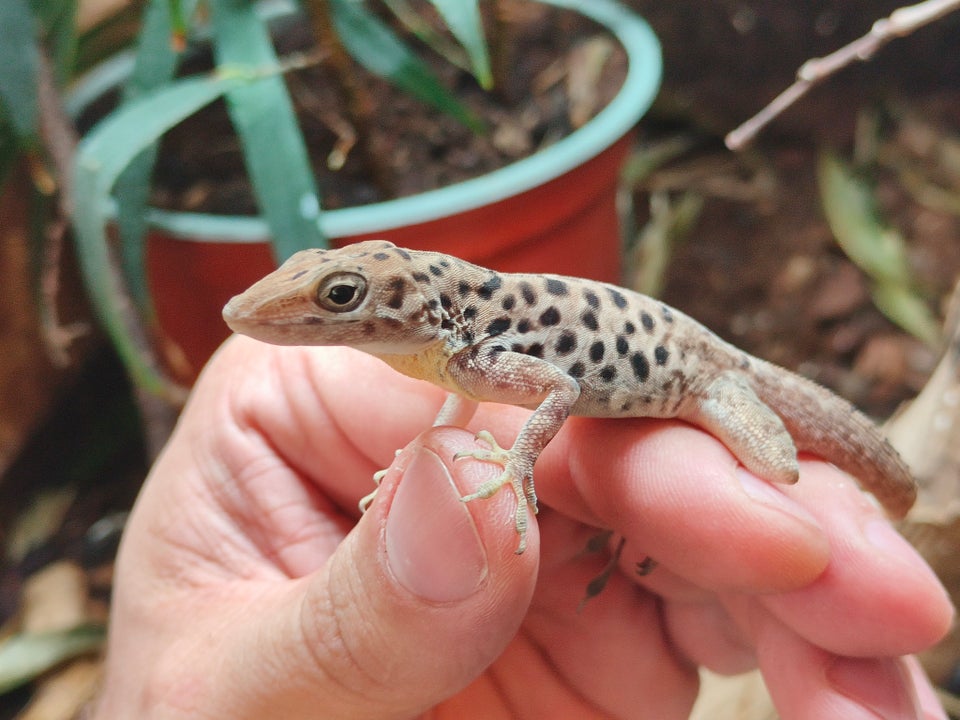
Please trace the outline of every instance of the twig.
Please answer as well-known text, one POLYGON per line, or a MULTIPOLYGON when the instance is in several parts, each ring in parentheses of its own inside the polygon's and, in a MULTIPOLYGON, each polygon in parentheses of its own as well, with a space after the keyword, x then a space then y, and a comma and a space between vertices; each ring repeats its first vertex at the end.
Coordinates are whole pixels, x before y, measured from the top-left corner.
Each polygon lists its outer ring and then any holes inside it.
POLYGON ((759 112, 727 135, 725 141, 730 150, 740 150, 753 139, 760 130, 809 91, 813 87, 853 62, 870 60, 879 49, 895 38, 906 36, 918 29, 960 8, 960 0, 927 0, 918 4, 897 9, 888 17, 875 22, 869 33, 823 58, 810 59, 801 66, 797 73, 797 80, 759 112))
POLYGON ((49 356, 55 365, 60 368, 68 367, 70 361, 70 350, 74 342, 90 333, 90 326, 84 322, 63 323, 58 315, 57 300, 60 288, 60 273, 64 243, 69 227, 69 221, 61 216, 49 221, 46 233, 46 241, 42 250, 39 285, 40 289, 39 312, 43 341, 49 356))
POLYGON ((333 24, 328 0, 308 0, 305 5, 317 39, 323 50, 336 78, 336 88, 348 116, 355 127, 356 145, 364 165, 371 174, 375 186, 386 196, 393 195, 394 181, 385 159, 388 153, 373 131, 375 124, 373 117, 374 101, 371 94, 361 80, 351 58, 339 39, 333 24))
POLYGON ((515 25, 510 22, 509 11, 502 0, 497 0, 493 3, 492 16, 491 67, 495 92, 503 99, 509 102, 515 97, 509 82, 512 67, 514 42, 516 33, 515 25))
MULTIPOLYGON (((46 53, 41 52, 38 69, 38 107, 41 132, 55 172, 54 176, 58 184, 57 209, 62 219, 72 219, 74 210, 74 197, 71 171, 78 141, 75 129, 65 112, 56 88, 53 71, 46 53)), ((181 404, 186 392, 174 383, 165 379, 166 392, 163 398, 138 390, 136 394, 147 437, 148 451, 152 460, 158 453, 172 429, 176 416, 176 405, 181 404)), ((126 284, 116 261, 112 261, 110 267, 116 286, 123 289, 115 299, 121 308, 126 330, 147 362, 151 363, 160 376, 166 378, 155 357, 143 326, 126 289, 126 284)))
POLYGON ((290 75, 288 80, 306 111, 329 129, 335 136, 334 145, 327 157, 327 168, 335 172, 341 170, 350 152, 357 142, 356 128, 351 123, 334 109, 327 108, 321 99, 315 91, 313 85, 299 80, 296 75, 290 75))

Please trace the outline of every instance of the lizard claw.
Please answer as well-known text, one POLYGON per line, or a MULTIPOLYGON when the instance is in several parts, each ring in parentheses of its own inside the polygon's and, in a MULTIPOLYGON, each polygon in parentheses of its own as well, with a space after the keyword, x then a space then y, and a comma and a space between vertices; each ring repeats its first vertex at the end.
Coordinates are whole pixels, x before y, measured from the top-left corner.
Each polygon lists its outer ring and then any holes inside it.
MULTIPOLYGON (((385 468, 375 472, 372 477, 373 481, 376 486, 374 490, 360 499, 358 507, 361 514, 365 514, 374 500, 379 489, 380 484, 390 468, 385 468)), ((395 457, 400 455, 402 451, 399 449, 395 451, 395 457)))
POLYGON ((490 449, 486 450, 460 451, 454 457, 454 461, 469 457, 500 465, 504 470, 499 476, 480 485, 475 492, 461 497, 461 502, 469 502, 473 500, 490 498, 505 486, 510 485, 518 502, 515 514, 515 528, 520 538, 516 554, 522 554, 526 548, 526 532, 528 525, 528 506, 537 515, 537 500, 532 480, 532 470, 524 471, 522 460, 514 449, 503 449, 489 431, 481 431, 476 434, 476 439, 488 445, 490 449))
POLYGON ((358 504, 358 508, 361 514, 365 514, 374 500, 379 489, 379 486, 371 492, 361 498, 358 504))
POLYGON ((383 478, 387 473, 389 469, 382 469, 376 472, 375 472, 372 478, 376 487, 368 494, 362 497, 358 503, 358 507, 361 514, 365 514, 375 499, 376 496, 383 478))
POLYGON ((470 457, 485 461, 494 462, 505 464, 509 457, 510 451, 500 446, 494 437, 489 431, 481 430, 476 433, 475 439, 488 445, 490 450, 467 450, 458 452, 454 456, 454 460, 458 460, 470 457))

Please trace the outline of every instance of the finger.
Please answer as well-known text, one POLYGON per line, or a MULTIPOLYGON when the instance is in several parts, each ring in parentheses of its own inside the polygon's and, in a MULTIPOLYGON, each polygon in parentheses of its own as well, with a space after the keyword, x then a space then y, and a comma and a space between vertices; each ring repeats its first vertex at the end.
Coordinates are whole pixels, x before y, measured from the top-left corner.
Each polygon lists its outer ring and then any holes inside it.
POLYGON ((918 681, 926 685, 901 658, 853 658, 834 655, 805 641, 780 622, 770 618, 757 627, 756 643, 760 668, 775 704, 784 720, 795 718, 835 718, 874 720, 878 717, 893 718, 942 717, 942 712, 921 716, 921 707, 930 708, 929 687, 919 691, 918 681), (920 701, 921 693, 927 700, 920 701))
POLYGON ((749 665, 748 649, 754 625, 768 621, 781 623, 806 642, 827 652, 858 657, 897 656, 922 649, 938 641, 951 625, 952 608, 940 584, 915 551, 881 518, 875 506, 863 495, 852 480, 823 463, 803 461, 801 483, 785 489, 817 517, 831 544, 831 561, 824 573, 806 587, 783 593, 752 596, 741 593, 722 594, 722 606, 681 596, 672 602, 665 603, 664 618, 677 647, 692 660, 721 672, 734 672, 749 665))
POLYGON ((337 682, 323 694, 326 707, 338 698, 347 716, 365 715, 402 717, 426 710, 469 684, 498 656, 517 631, 533 591, 538 551, 537 527, 530 527, 527 554, 516 556, 517 537, 511 521, 516 501, 508 489, 481 503, 463 504, 459 498, 502 472, 496 465, 468 460, 454 462, 457 451, 474 446, 471 433, 443 428, 428 431, 399 457, 384 480, 375 503, 330 564, 328 576, 319 576, 311 589, 312 620, 307 622, 307 634, 315 636, 310 645, 335 649, 333 657, 318 658, 327 668, 341 659, 339 648, 348 647, 349 665, 336 667, 337 682))
POLYGON ((862 656, 907 654, 927 647, 945 635, 952 621, 953 610, 946 592, 932 571, 917 553, 892 527, 858 489, 853 480, 820 462, 803 462, 804 481, 784 491, 809 508, 826 532, 831 546, 830 562, 824 573, 808 586, 797 591, 764 597, 762 601, 771 612, 809 641, 836 653, 862 656))
POLYGON ((916 691, 919 703, 924 713, 922 717, 928 720, 947 720, 947 714, 930 679, 927 675, 916 656, 911 655, 904 659, 907 669, 916 691))
MULTIPOLYGON (((662 603, 654 594, 640 590, 624 576, 614 576, 601 594, 584 602, 586 587, 599 571, 598 558, 582 554, 573 560, 562 560, 564 549, 582 548, 582 534, 548 508, 538 516, 543 556, 537 589, 524 628, 523 639, 532 644, 554 674, 561 678, 560 688, 587 703, 589 710, 600 710, 604 717, 637 717, 639 708, 643 717, 670 719, 688 718, 699 688, 699 678, 695 666, 680 653, 663 626, 662 603)), ((539 686, 523 688, 523 694, 532 697, 538 708, 559 707, 557 685, 545 683, 539 686), (555 697, 540 697, 548 691, 555 697)), ((579 716, 591 717, 594 713, 585 711, 579 716)))
POLYGON ((715 599, 711 601, 694 602, 680 601, 664 602, 663 616, 666 633, 677 650, 678 654, 695 666, 701 666, 723 675, 738 674, 756 668, 757 662, 755 650, 739 625, 730 616, 727 609, 715 599))
POLYGON ((224 413, 244 436, 230 438, 221 452, 227 460, 253 435, 268 438, 273 451, 342 511, 357 518, 357 501, 372 489, 371 475, 392 463, 396 449, 403 447, 429 426, 445 396, 439 388, 400 375, 374 357, 352 349, 337 347, 275 347, 236 335, 224 344, 206 370, 197 390, 221 403, 230 402, 224 413))
MULTIPOLYGON (((725 447, 709 435, 684 423, 646 420, 593 421, 574 418, 542 457, 538 475, 541 498, 563 513, 601 527, 610 527, 628 539, 628 564, 648 554, 664 568, 697 586, 711 590, 771 591, 797 588, 811 582, 826 566, 829 556, 828 542, 810 512, 771 485, 745 471, 725 447)), ((648 581, 657 583, 655 570, 648 581)))
POLYGON ((453 462, 454 452, 473 443, 471 434, 444 427, 430 431, 398 456, 369 511, 319 571, 292 585, 280 597, 271 597, 267 626, 241 625, 224 654, 228 666, 219 669, 217 681, 218 705, 230 709, 232 717, 300 717, 322 706, 324 717, 409 717, 426 710, 471 683, 501 652, 515 634, 532 595, 537 561, 537 528, 531 527, 527 554, 516 556, 516 534, 510 521, 514 499, 504 492, 487 501, 493 511, 478 512, 458 499, 500 471, 495 465, 475 461, 453 462))

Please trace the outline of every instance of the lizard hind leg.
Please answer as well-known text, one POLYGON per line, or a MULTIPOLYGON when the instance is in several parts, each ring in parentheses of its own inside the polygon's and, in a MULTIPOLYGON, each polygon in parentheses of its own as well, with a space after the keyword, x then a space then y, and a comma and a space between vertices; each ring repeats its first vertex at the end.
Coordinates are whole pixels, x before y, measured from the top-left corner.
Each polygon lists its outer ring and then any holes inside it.
POLYGON ((799 472, 796 447, 781 418, 768 406, 762 402, 744 379, 731 372, 719 374, 712 380, 693 413, 687 419, 708 430, 724 443, 748 470, 769 481, 791 484, 797 481, 799 472))

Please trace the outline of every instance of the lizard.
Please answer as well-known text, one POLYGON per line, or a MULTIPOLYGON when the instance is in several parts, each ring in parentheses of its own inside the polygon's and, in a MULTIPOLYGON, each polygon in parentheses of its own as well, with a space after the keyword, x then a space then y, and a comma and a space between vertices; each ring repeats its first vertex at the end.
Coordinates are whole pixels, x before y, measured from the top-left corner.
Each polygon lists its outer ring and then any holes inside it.
MULTIPOLYGON (((604 282, 549 274, 499 273, 443 253, 402 249, 387 241, 367 240, 336 249, 302 250, 225 305, 222 316, 233 331, 277 345, 345 345, 370 353, 405 375, 431 382, 449 392, 434 425, 468 422, 479 402, 510 404, 533 410, 510 449, 501 447, 487 430, 476 435, 488 448, 456 454, 499 464, 503 472, 460 499, 465 502, 491 497, 504 487, 511 487, 518 501, 513 521, 519 540, 517 554, 525 551, 529 512, 538 512, 532 472, 537 458, 570 415, 609 418, 680 418, 717 436, 749 471, 773 483, 795 483, 799 477, 798 450, 818 454, 856 478, 894 519, 903 517, 916 499, 916 486, 908 468, 870 420, 845 400, 810 380, 738 349, 692 318, 656 299, 604 282)), ((373 493, 361 502, 361 511, 372 501, 373 493)))

